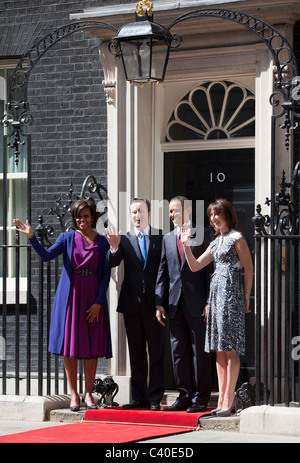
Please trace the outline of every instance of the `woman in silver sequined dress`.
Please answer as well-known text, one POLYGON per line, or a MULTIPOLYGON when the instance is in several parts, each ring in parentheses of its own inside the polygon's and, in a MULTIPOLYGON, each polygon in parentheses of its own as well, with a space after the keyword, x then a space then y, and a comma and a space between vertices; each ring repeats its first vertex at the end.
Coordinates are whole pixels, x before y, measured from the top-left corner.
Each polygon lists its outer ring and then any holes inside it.
POLYGON ((251 255, 246 242, 240 232, 236 230, 237 226, 237 217, 231 204, 226 199, 217 199, 214 203, 210 204, 207 211, 210 222, 215 231, 216 239, 210 243, 209 248, 196 260, 189 249, 188 242, 191 232, 189 226, 185 224, 182 230, 182 239, 187 261, 192 271, 197 271, 214 261, 215 269, 211 281, 208 308, 205 315, 207 323, 205 348, 207 352, 216 351, 216 361, 219 390, 218 408, 211 413, 221 416, 229 416, 236 403, 235 389, 240 369, 240 356, 245 355, 245 313, 250 313, 250 296, 253 280, 253 265, 251 255), (244 279, 240 272, 244 268, 244 279))

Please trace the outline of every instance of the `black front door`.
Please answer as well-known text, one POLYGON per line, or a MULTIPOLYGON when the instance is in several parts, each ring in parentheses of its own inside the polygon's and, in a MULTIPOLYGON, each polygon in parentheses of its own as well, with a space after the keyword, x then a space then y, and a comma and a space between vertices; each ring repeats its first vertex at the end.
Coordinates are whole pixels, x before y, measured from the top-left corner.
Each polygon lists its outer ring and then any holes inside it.
MULTIPOLYGON (((239 228, 247 240, 250 250, 254 252, 254 230, 252 220, 255 207, 254 182, 255 175, 254 168, 255 153, 253 148, 243 149, 211 150, 192 152, 176 152, 164 153, 164 198, 168 200, 177 195, 183 195, 193 201, 194 206, 196 200, 203 200, 205 213, 208 205, 219 197, 227 198, 233 205, 239 218, 239 228)), ((254 309, 252 300, 251 314, 246 316, 246 356, 241 359, 241 370, 240 381, 244 382, 254 375, 254 309)), ((217 388, 215 373, 213 376, 213 387, 217 388)), ((205 223, 208 227, 208 220, 205 215, 205 223)), ((214 365, 211 371, 216 372, 214 365)))

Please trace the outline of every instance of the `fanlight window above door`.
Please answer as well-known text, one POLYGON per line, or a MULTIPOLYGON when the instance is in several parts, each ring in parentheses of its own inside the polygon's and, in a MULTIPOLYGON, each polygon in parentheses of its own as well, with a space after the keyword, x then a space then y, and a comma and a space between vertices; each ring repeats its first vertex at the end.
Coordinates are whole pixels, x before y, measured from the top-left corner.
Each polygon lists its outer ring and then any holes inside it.
POLYGON ((176 106, 168 123, 166 134, 166 139, 170 142, 188 140, 229 139, 236 137, 251 137, 255 135, 255 97, 248 89, 235 83, 225 81, 220 82, 210 82, 195 88, 188 93, 176 106))

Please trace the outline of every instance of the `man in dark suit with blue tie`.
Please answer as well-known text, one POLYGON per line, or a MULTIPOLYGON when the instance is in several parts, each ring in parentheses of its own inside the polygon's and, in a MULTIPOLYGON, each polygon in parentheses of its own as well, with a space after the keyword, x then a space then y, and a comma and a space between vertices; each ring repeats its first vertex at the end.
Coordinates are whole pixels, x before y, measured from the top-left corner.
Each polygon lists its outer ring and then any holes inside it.
MULTIPOLYGON (((212 266, 207 267, 195 273, 191 272, 185 258, 180 237, 180 231, 183 223, 189 222, 192 209, 189 201, 184 197, 178 196, 171 200, 169 206, 169 213, 175 229, 163 238, 162 256, 157 278, 156 293, 157 319, 164 326, 167 312, 170 320, 170 331, 171 349, 175 382, 179 395, 174 404, 162 409, 166 411, 186 410, 188 412, 200 412, 205 410, 211 393, 210 380, 210 355, 204 352, 205 332, 205 324, 203 313, 208 299, 210 279, 212 272, 212 266)), ((190 243, 192 251, 197 259, 207 248, 211 240, 211 235, 208 229, 201 227, 196 232, 201 232, 191 238, 190 243)))
POLYGON ((117 234, 113 227, 107 227, 106 232, 106 237, 111 246, 107 256, 107 262, 110 267, 115 267, 124 261, 124 278, 120 293, 117 311, 123 313, 130 357, 131 375, 132 402, 122 406, 127 409, 149 408, 153 410, 159 410, 164 391, 164 359, 165 331, 156 319, 155 294, 156 278, 160 261, 162 245, 162 231, 153 229, 149 224, 150 212, 150 203, 147 199, 133 198, 130 205, 130 217, 134 228, 125 235, 117 234), (147 347, 149 356, 149 382, 148 379, 148 370, 147 347))

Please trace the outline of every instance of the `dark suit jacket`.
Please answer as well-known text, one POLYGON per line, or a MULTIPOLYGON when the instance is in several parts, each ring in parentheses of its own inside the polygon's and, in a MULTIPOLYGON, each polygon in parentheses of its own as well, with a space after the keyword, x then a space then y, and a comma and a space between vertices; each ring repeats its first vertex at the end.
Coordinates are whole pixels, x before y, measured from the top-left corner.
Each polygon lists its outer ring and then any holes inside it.
POLYGON ((162 245, 162 234, 161 230, 157 230, 150 227, 150 243, 145 264, 144 266, 137 238, 134 230, 126 234, 121 236, 121 241, 118 249, 115 253, 107 252, 107 264, 111 267, 115 267, 119 265, 123 259, 124 263, 124 278, 120 293, 117 311, 122 313, 131 314, 136 313, 139 308, 140 303, 143 292, 143 281, 149 306, 155 311, 155 292, 156 278, 160 261, 162 245))
MULTIPOLYGON (((177 249, 177 234, 173 231, 164 236, 163 243, 161 260, 157 278, 156 291, 156 306, 163 306, 172 319, 175 315, 178 307, 181 294, 183 294, 185 303, 190 313, 194 317, 201 317, 205 305, 208 299, 210 280, 212 274, 213 268, 212 264, 197 272, 192 272, 189 267, 184 255, 181 263, 177 249)), ((193 254, 197 258, 207 249, 212 238, 209 230, 205 228, 203 243, 199 246, 194 237, 191 240, 191 246, 193 254)))

